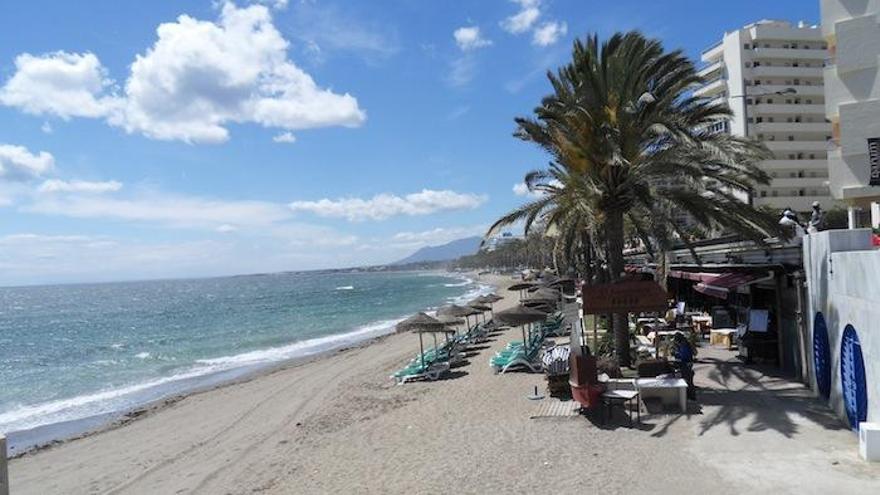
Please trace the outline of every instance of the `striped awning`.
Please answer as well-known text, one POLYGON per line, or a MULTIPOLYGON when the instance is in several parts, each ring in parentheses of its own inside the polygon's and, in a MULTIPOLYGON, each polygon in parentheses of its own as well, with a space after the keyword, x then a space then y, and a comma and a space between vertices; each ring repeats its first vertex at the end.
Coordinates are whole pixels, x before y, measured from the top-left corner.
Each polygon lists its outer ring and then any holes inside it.
POLYGON ((711 275, 711 278, 703 280, 694 287, 696 291, 709 296, 723 299, 727 299, 730 293, 740 287, 768 277, 768 273, 738 272, 731 272, 722 274, 700 274, 703 275, 711 275))

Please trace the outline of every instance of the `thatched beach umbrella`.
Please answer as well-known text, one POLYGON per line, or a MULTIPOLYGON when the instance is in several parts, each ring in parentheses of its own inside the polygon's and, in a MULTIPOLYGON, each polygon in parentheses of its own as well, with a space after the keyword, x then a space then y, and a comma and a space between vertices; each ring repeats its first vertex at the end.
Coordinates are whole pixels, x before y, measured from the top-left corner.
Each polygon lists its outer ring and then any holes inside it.
POLYGON ((525 325, 546 320, 546 313, 535 309, 523 306, 516 306, 516 307, 501 311, 494 316, 502 324, 516 327, 517 326, 521 327, 523 339, 523 344, 526 349, 528 348, 528 341, 525 334, 525 325))
POLYGON ((402 321, 396 325, 396 330, 400 332, 405 331, 412 331, 419 334, 420 350, 420 356, 423 366, 425 365, 424 360, 424 350, 422 333, 444 332, 449 330, 446 324, 424 313, 420 312, 413 316, 402 321))
POLYGON ((468 307, 478 310, 483 317, 483 321, 485 322, 485 312, 491 311, 491 307, 480 303, 476 300, 473 300, 468 303, 468 307))
POLYGON ((479 310, 466 306, 462 306, 453 304, 440 308, 437 312, 438 315, 445 315, 457 317, 464 317, 469 328, 469 316, 481 314, 479 310))
POLYGON ((489 310, 494 319, 494 303, 499 301, 504 298, 495 294, 486 294, 488 295, 483 295, 476 298, 469 303, 472 307, 473 304, 484 305, 489 304, 489 310))
POLYGON ((539 286, 540 284, 533 282, 522 282, 509 286, 507 290, 512 291, 518 292, 521 300, 523 296, 523 291, 539 286))

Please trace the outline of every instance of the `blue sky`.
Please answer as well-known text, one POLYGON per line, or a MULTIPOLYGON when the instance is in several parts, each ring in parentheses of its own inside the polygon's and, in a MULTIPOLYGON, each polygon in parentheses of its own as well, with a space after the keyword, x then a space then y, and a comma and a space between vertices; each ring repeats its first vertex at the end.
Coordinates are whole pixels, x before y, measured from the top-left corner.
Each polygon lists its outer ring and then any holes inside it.
POLYGON ((765 17, 817 23, 819 2, 810 0, 711 2, 699 0, 626 0, 336 1, 312 0, 119 2, 112 0, 69 2, 34 0, 0 4, 0 285, 214 275, 336 267, 390 262, 421 246, 481 233, 496 217, 525 200, 512 190, 526 171, 547 164, 545 155, 512 137, 514 116, 527 114, 549 89, 543 73, 565 61, 572 40, 587 33, 638 29, 696 57, 725 31, 765 17))

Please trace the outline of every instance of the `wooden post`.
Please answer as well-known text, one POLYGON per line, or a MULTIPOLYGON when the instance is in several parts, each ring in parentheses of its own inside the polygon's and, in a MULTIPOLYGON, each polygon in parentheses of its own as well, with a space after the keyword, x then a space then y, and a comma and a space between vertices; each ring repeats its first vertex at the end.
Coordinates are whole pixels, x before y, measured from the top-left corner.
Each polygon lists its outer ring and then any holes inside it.
POLYGON ((594 356, 598 356, 598 315, 594 314, 592 315, 593 323, 593 347, 592 352, 594 356))
POLYGON ((0 495, 9 495, 9 482, 7 458, 7 453, 6 438, 0 433, 0 495))

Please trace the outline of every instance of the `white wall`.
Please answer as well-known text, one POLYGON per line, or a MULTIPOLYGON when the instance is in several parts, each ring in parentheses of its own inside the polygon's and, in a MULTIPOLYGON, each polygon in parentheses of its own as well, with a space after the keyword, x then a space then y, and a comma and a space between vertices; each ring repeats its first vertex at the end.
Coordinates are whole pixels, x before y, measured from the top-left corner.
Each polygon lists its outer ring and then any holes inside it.
POLYGON ((856 329, 862 348, 868 391, 868 422, 880 422, 880 251, 871 248, 871 229, 826 231, 803 237, 804 267, 807 279, 807 340, 810 386, 818 394, 814 363, 812 357, 813 327, 815 316, 821 310, 827 324, 831 354, 831 391, 829 403, 845 423, 847 422, 841 387, 840 366, 841 336, 846 325, 850 324, 856 329))

